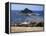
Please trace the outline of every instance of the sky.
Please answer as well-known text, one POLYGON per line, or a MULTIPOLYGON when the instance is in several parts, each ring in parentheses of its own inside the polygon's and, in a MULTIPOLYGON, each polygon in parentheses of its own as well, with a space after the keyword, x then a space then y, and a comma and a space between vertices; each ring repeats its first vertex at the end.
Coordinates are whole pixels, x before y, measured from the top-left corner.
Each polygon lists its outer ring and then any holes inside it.
POLYGON ((42 11, 43 10, 43 6, 35 5, 28 5, 16 4, 11 4, 11 10, 25 10, 23 9, 27 8, 34 11, 42 11))

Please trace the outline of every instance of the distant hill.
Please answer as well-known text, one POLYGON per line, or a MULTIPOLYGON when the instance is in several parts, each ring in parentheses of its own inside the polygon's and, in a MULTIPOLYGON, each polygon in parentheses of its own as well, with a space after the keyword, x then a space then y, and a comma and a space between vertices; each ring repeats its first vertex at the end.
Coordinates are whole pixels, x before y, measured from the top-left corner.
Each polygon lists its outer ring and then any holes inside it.
POLYGON ((32 11, 27 8, 25 8, 25 9, 20 12, 22 13, 32 13, 32 11))

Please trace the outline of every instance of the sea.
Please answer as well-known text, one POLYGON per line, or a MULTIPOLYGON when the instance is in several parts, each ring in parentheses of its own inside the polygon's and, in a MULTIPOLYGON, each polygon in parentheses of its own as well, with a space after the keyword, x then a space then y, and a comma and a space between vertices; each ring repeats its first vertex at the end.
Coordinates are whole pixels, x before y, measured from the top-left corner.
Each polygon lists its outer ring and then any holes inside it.
MULTIPOLYGON (((13 25, 13 23, 18 23, 27 22, 36 21, 37 22, 44 21, 44 11, 33 11, 32 13, 40 14, 41 15, 32 16, 28 15, 30 16, 24 16, 20 15, 21 13, 22 12, 17 10, 15 11, 16 10, 11 10, 10 15, 10 21, 13 25)), ((24 14, 23 13, 23 15, 24 15, 24 14)))

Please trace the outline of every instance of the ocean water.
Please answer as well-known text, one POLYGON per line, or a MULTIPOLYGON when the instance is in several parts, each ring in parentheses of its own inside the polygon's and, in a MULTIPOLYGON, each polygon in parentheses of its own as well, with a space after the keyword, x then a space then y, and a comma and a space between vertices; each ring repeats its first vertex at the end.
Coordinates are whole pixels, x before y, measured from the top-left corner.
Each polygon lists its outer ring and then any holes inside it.
POLYGON ((28 22, 34 21, 39 22, 44 20, 43 16, 44 18, 44 12, 42 11, 33 11, 33 13, 40 14, 39 16, 21 16, 20 13, 21 15, 20 11, 11 11, 10 15, 11 14, 10 16, 12 17, 10 17, 11 23, 21 23, 26 21, 27 22, 28 22))

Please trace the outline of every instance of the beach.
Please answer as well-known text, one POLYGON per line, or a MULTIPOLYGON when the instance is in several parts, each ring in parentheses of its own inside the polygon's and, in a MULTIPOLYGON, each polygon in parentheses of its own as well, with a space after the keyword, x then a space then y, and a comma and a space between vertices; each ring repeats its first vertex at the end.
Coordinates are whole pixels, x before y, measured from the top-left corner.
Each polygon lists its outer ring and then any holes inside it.
POLYGON ((39 32, 43 31, 43 27, 11 27, 11 32, 39 32))

